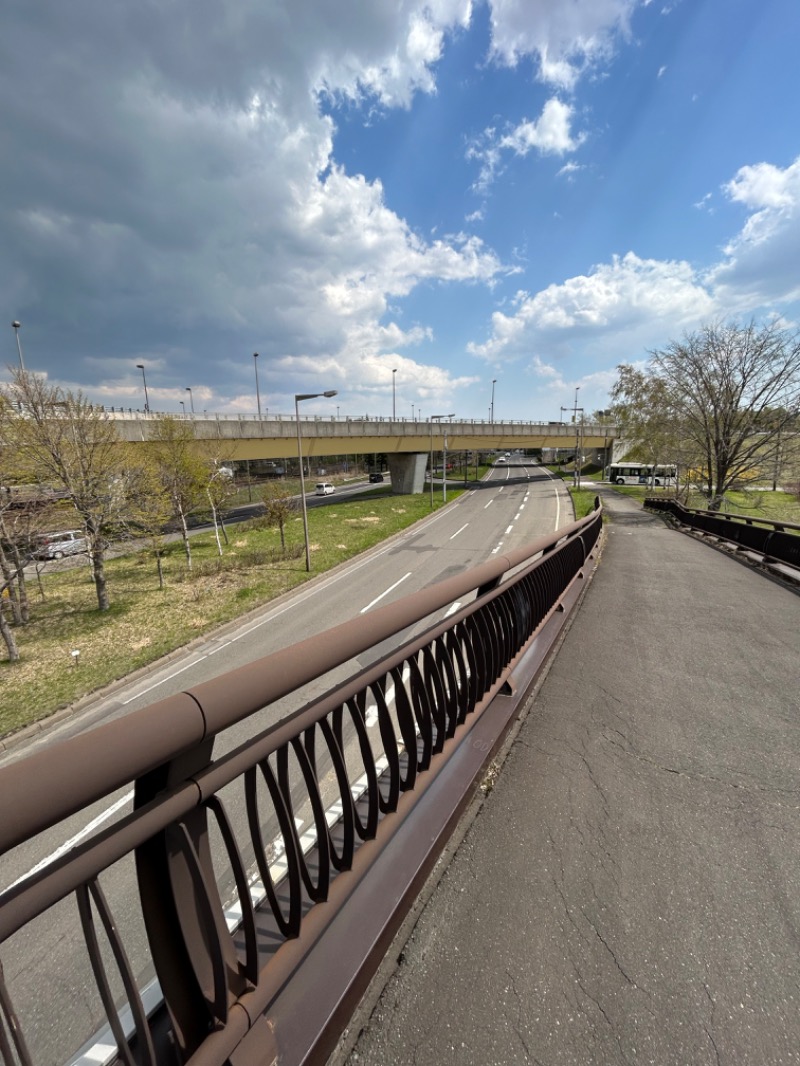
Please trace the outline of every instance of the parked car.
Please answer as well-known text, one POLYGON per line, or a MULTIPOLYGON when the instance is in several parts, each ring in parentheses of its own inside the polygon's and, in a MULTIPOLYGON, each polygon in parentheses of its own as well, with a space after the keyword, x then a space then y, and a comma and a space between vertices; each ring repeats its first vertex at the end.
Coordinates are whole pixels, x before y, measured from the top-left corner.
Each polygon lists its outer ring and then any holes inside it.
POLYGON ((384 482, 384 477, 382 473, 378 472, 374 472, 369 474, 369 483, 380 483, 384 482))
POLYGON ((34 554, 37 559, 59 559, 68 555, 88 552, 88 542, 83 531, 77 530, 68 530, 44 534, 37 538, 37 543, 34 554))
POLYGON ((320 496, 325 496, 334 493, 335 490, 332 484, 324 482, 316 483, 315 495, 320 496))

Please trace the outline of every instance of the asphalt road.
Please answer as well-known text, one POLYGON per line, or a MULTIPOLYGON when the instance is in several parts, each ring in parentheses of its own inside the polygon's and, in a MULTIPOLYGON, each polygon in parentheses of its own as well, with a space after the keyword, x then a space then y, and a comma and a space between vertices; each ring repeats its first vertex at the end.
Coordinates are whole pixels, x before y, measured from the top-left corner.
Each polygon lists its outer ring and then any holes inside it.
MULTIPOLYGON (((563 484, 541 467, 520 464, 495 468, 486 482, 405 533, 332 573, 319 577, 292 596, 199 643, 167 663, 157 664, 86 708, 80 716, 65 721, 30 742, 26 749, 12 749, 3 761, 137 709, 241 665, 457 573, 573 521, 572 507, 563 484)), ((98 1025, 97 1006, 73 903, 70 899, 18 935, 2 950, 5 974, 37 1062, 64 1063, 98 1025), (54 984, 70 992, 54 1004, 42 1005, 41 988, 52 988, 54 984)), ((130 796, 122 792, 3 857, 3 889, 85 832, 97 819, 106 824, 130 810, 130 796)), ((103 883, 129 952, 143 980, 149 975, 149 961, 135 897, 132 863, 127 859, 105 875, 103 883)), ((299 706, 294 696, 233 729, 216 746, 219 755, 299 706)), ((240 795, 227 797, 226 808, 237 826, 245 822, 240 795)), ((376 648, 359 665, 378 657, 382 649, 376 648)), ((336 496, 319 500, 335 509, 336 496)))
POLYGON ((363 1013, 351 1027, 361 1034, 347 1066, 423 1063, 630 1066, 786 1066, 800 1062, 800 689, 800 596, 668 526, 612 492, 604 495, 610 518, 606 547, 588 593, 486 799, 425 906, 408 942, 393 949, 398 965, 371 1014, 363 1013))

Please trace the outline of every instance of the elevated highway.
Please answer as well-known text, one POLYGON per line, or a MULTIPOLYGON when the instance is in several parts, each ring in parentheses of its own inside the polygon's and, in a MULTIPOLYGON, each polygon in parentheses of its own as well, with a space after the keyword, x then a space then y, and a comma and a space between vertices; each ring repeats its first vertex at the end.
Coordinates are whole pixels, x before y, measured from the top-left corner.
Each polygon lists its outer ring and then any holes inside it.
MULTIPOLYGON (((571 423, 549 422, 498 422, 455 420, 422 421, 418 420, 310 416, 300 418, 304 455, 312 457, 379 452, 394 454, 428 453, 433 448, 440 451, 444 444, 450 450, 568 448, 576 444, 576 426, 571 423)), ((244 460, 289 458, 297 455, 297 420, 292 416, 284 415, 262 419, 240 416, 208 415, 204 413, 191 419, 197 438, 225 442, 225 459, 244 460)), ((132 443, 146 442, 153 438, 159 415, 115 411, 113 415, 123 439, 132 443)), ((600 449, 612 446, 620 433, 616 426, 585 423, 580 429, 583 449, 600 449)))

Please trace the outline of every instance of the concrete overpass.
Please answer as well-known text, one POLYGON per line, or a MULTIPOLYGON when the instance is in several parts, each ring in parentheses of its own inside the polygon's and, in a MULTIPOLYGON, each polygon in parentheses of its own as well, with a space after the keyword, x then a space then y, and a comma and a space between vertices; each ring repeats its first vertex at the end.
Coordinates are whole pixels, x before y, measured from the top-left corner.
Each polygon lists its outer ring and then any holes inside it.
MULTIPOLYGON (((580 432, 580 450, 605 450, 613 445, 618 431, 616 426, 585 424, 576 428, 572 423, 550 422, 496 422, 436 419, 432 421, 398 419, 300 416, 303 457, 310 459, 337 455, 383 453, 387 455, 393 490, 397 494, 412 494, 424 491, 427 461, 431 451, 504 450, 532 448, 568 448, 576 446, 576 433, 580 432)), ((220 461, 272 460, 297 457, 297 419, 291 415, 267 418, 215 415, 188 416, 198 440, 215 442, 220 461)), ((158 414, 113 413, 123 439, 132 443, 145 443, 152 438, 159 419, 158 414)))
MULTIPOLYGON (((450 420, 423 421, 419 420, 309 416, 300 418, 303 454, 310 457, 380 452, 390 454, 430 453, 431 447, 440 451, 446 443, 447 450, 512 450, 522 448, 569 448, 576 443, 576 426, 571 423, 549 422, 501 422, 450 420)), ((283 415, 259 419, 253 416, 209 415, 205 414, 186 418, 191 421, 198 439, 220 441, 230 445, 224 449, 225 458, 232 460, 277 459, 297 457, 297 423, 294 416, 283 415)), ((122 439, 131 442, 145 442, 152 439, 159 415, 136 412, 112 412, 122 439)), ((600 449, 612 446, 619 433, 618 426, 585 423, 581 428, 581 444, 584 449, 600 449)))

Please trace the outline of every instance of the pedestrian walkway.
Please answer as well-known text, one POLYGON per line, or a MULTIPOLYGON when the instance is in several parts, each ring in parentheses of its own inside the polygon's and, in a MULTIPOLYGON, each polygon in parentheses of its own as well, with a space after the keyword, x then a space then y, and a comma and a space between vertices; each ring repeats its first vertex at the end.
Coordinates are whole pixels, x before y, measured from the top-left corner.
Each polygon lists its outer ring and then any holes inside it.
POLYGON ((610 520, 601 561, 588 593, 491 790, 432 893, 371 1016, 365 1008, 353 1024, 364 1031, 346 1061, 352 1066, 453 1063, 478 1066, 589 1064, 800 1064, 800 596, 711 547, 668 527, 619 494, 604 493, 610 520))

